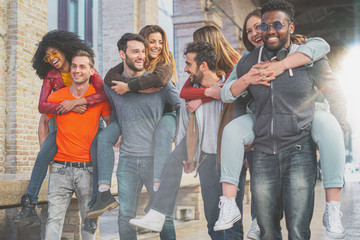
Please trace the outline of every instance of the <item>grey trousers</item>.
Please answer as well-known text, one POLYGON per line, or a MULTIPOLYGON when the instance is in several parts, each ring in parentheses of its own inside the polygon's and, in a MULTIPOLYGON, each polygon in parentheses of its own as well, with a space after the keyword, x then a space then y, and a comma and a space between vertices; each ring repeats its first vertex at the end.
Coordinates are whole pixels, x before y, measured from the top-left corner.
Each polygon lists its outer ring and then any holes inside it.
MULTIPOLYGON (((54 163, 49 177, 48 194, 48 217, 46 227, 45 240, 61 240, 63 226, 67 209, 72 197, 73 193, 75 193, 77 198, 82 222, 88 209, 87 203, 90 201, 92 192, 92 167, 82 168, 66 167, 62 165, 54 163)), ((95 240, 95 235, 85 231, 82 223, 81 227, 81 232, 82 240, 95 240)))

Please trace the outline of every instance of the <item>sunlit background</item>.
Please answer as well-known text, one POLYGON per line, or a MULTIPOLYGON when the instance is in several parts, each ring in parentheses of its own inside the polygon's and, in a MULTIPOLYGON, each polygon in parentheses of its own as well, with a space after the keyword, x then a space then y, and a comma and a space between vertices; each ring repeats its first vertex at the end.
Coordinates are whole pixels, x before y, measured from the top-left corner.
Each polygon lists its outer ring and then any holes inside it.
MULTIPOLYGON (((359 61, 360 51, 360 43, 348 46, 347 50, 342 53, 343 56, 337 56, 340 58, 338 62, 339 66, 336 71, 336 75, 341 83, 347 99, 347 119, 351 128, 352 146, 352 162, 347 162, 346 167, 346 172, 345 176, 347 181, 360 181, 360 161, 359 163, 360 155, 360 149, 356 146, 359 146, 360 136, 360 67, 359 61)), ((351 151, 347 147, 347 154, 351 155, 351 151)))

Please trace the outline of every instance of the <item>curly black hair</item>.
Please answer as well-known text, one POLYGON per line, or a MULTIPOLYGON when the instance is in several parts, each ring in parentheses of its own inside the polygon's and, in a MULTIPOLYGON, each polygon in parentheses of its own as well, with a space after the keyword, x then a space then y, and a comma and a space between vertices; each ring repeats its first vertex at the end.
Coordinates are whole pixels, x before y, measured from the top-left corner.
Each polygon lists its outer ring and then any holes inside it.
POLYGON ((184 53, 185 57, 188 53, 196 53, 195 61, 196 61, 198 68, 203 62, 207 62, 208 67, 211 71, 215 71, 216 67, 217 59, 217 54, 214 47, 210 44, 210 43, 202 41, 198 41, 200 42, 191 42, 187 44, 185 48, 184 53))
POLYGON ((274 11, 281 11, 286 13, 289 18, 289 19, 291 22, 295 22, 294 17, 295 12, 294 8, 292 4, 286 1, 280 0, 270 0, 262 6, 261 10, 261 14, 262 16, 265 12, 274 11))
POLYGON ((79 50, 83 50, 89 53, 93 59, 95 56, 93 50, 82 40, 75 34, 71 32, 63 30, 53 30, 44 35, 42 39, 38 44, 38 47, 33 57, 32 62, 32 66, 35 70, 37 75, 43 80, 47 74, 53 67, 50 63, 47 63, 43 61, 47 48, 50 47, 56 48, 65 54, 67 61, 71 62, 74 53, 75 53, 79 50))

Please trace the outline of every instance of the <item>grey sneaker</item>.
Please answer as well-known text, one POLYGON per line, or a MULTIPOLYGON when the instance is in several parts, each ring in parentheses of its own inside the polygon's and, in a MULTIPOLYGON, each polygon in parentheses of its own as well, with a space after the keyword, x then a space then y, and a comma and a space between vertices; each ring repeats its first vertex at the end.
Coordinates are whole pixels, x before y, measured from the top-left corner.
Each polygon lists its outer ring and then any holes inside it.
POLYGON ((86 215, 86 217, 91 218, 96 218, 101 215, 106 211, 108 210, 110 211, 120 205, 112 195, 109 189, 108 191, 107 191, 103 192, 99 192, 98 190, 97 194, 95 204, 89 209, 86 215))
POLYGON ((232 227, 234 223, 241 219, 241 214, 239 209, 236 203, 235 198, 230 198, 229 200, 226 196, 221 196, 220 198, 219 207, 220 209, 219 218, 216 222, 214 226, 214 231, 226 230, 232 227))
POLYGON ((37 227, 41 225, 40 218, 39 218, 35 209, 36 205, 31 203, 29 196, 29 195, 26 194, 22 196, 21 201, 21 205, 22 209, 20 213, 18 215, 14 217, 14 223, 19 226, 30 227, 37 227))
POLYGON ((257 223, 257 219, 255 218, 252 222, 250 229, 247 235, 247 238, 255 240, 260 240, 261 238, 261 234, 260 229, 257 223))
POLYGON ((142 217, 138 219, 132 219, 128 222, 131 224, 135 226, 152 230, 152 231, 161 232, 165 221, 165 215, 155 210, 151 209, 150 209, 148 213, 142 217))
POLYGON ((325 212, 323 216, 323 225, 325 226, 326 230, 326 235, 332 238, 337 239, 341 239, 345 238, 345 232, 341 221, 342 213, 340 210, 341 205, 340 202, 332 201, 331 202, 327 202, 326 205, 325 212))

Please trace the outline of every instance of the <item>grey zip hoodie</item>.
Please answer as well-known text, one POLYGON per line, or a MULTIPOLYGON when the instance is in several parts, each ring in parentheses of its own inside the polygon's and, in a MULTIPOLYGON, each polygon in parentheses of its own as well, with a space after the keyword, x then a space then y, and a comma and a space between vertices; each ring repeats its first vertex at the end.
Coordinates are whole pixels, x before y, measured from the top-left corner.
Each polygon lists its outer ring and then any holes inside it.
MULTIPOLYGON (((276 154, 293 146, 304 138, 310 136, 311 123, 313 119, 314 111, 314 100, 316 96, 314 85, 322 92, 329 102, 331 108, 331 112, 335 115, 341 126, 345 126, 346 109, 345 98, 339 83, 332 72, 328 64, 327 58, 324 58, 314 63, 313 67, 302 66, 283 73, 271 82, 271 87, 260 85, 251 85, 249 88, 255 100, 256 113, 255 136, 254 147, 265 153, 272 154, 276 154)), ((248 72, 253 65, 257 63, 260 55, 261 61, 269 61, 275 54, 264 47, 261 54, 260 48, 256 48, 252 52, 241 59, 237 67, 237 75, 240 77, 248 72)), ((292 44, 290 53, 294 52, 299 45, 292 44)))

